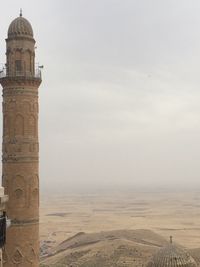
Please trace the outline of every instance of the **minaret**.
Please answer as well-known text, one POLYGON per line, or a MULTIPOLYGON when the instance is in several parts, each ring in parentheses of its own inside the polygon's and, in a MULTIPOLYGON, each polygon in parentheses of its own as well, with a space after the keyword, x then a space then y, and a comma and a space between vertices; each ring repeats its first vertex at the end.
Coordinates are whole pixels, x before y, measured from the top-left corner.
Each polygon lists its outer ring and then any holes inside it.
POLYGON ((3 88, 3 132, 2 183, 5 188, 5 192, 9 197, 9 201, 7 207, 7 215, 11 221, 11 226, 7 232, 7 241, 4 253, 4 267, 39 267, 39 174, 38 165, 39 161, 38 154, 39 150, 38 137, 38 89, 41 82, 41 78, 40 71, 35 69, 35 42, 31 25, 22 15, 20 11, 20 16, 11 23, 8 30, 8 36, 6 40, 6 62, 5 69, 0 72, 0 83, 3 88))

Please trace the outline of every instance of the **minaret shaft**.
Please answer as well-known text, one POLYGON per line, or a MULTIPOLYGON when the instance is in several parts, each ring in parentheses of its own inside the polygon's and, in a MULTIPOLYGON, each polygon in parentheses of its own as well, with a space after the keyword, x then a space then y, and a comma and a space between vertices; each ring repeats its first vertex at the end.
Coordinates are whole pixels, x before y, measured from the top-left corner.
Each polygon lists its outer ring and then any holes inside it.
POLYGON ((31 27, 23 17, 18 17, 18 24, 14 21, 15 25, 11 24, 10 37, 8 31, 7 48, 6 52, 7 60, 6 64, 7 68, 5 76, 0 78, 0 82, 3 88, 3 143, 2 172, 3 170, 2 182, 6 192, 9 196, 9 202, 7 206, 7 214, 12 223, 7 232, 7 241, 4 253, 5 267, 39 267, 39 166, 38 117, 38 89, 41 82, 41 77, 35 74, 35 57, 34 48, 35 42, 32 36, 30 36, 32 28, 27 28, 28 36, 26 36, 26 27, 31 27), (20 30, 16 31, 18 35, 15 36, 15 28, 23 24, 23 31, 20 35, 20 30))

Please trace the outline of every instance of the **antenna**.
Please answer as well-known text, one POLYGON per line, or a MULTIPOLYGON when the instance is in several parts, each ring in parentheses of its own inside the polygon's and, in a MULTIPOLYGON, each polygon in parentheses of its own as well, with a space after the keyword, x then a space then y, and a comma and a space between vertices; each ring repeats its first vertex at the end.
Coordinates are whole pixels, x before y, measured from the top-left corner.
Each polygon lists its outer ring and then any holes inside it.
POLYGON ((22 8, 20 8, 20 17, 22 17, 22 8))

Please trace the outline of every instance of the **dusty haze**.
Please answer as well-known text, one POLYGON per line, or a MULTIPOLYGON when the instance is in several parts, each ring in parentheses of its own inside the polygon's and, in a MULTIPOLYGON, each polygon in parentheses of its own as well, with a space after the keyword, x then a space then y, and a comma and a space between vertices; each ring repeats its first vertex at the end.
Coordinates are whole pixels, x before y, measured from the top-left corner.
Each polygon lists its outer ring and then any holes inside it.
POLYGON ((9 23, 19 14, 19 8, 23 7, 23 15, 32 23, 38 47, 36 51, 39 62, 44 65, 42 85, 40 89, 40 162, 41 184, 43 190, 60 188, 65 189, 92 186, 100 187, 143 186, 167 186, 174 187, 199 185, 200 117, 200 0, 151 0, 56 0, 14 1, 8 0, 1 3, 0 44, 0 62, 5 62, 5 40, 9 23))

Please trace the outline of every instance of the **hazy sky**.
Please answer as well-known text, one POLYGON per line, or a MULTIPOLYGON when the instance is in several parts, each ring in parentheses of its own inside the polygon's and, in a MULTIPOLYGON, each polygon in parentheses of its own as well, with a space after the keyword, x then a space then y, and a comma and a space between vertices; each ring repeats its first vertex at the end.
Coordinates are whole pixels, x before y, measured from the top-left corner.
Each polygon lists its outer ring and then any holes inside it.
POLYGON ((37 61, 44 65, 43 82, 40 88, 40 174, 42 189, 61 187, 66 188, 90 186, 152 185, 169 184, 176 186, 183 184, 200 184, 200 35, 200 0, 54 0, 14 1, 8 0, 1 3, 0 38, 0 62, 5 62, 5 40, 9 23, 19 14, 19 9, 23 7, 23 14, 32 24, 37 44, 37 61))

